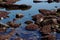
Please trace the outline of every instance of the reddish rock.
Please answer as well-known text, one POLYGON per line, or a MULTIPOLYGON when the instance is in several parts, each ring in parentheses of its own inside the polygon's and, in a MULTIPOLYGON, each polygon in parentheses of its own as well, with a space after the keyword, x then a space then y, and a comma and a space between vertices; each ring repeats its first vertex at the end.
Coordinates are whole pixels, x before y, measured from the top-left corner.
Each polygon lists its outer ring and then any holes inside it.
POLYGON ((33 30, 37 30, 38 29, 38 25, 34 24, 30 24, 26 26, 25 29, 28 30, 32 31, 33 30))
POLYGON ((19 27, 21 24, 17 24, 13 22, 9 22, 7 23, 10 27, 15 28, 19 27))

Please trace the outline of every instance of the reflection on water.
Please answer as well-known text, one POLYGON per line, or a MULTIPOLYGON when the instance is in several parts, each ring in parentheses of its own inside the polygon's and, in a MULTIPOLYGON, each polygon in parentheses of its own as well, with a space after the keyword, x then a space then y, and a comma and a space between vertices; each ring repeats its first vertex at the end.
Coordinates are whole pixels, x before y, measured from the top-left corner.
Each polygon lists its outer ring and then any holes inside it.
MULTIPOLYGON (((10 17, 3 20, 0 20, 0 22, 7 23, 8 21, 12 21, 15 17, 15 16, 18 12, 18 15, 20 13, 24 14, 24 17, 22 19, 16 20, 16 23, 21 23, 22 25, 18 28, 16 29, 16 33, 18 33, 20 37, 25 38, 27 38, 27 40, 33 39, 34 40, 33 38, 36 38, 34 37, 39 38, 35 40, 41 40, 39 39, 41 35, 37 32, 39 31, 28 31, 24 29, 26 25, 26 24, 23 23, 28 20, 29 20, 33 21, 30 19, 32 19, 31 15, 32 16, 36 14, 39 14, 39 11, 37 10, 42 9, 50 9, 48 10, 56 9, 55 6, 57 6, 57 8, 60 8, 60 3, 54 3, 56 2, 50 3, 50 4, 46 2, 38 3, 33 3, 33 0, 22 0, 15 3, 16 4, 20 4, 18 5, 23 4, 31 5, 33 7, 31 9, 23 11, 24 10, 6 10, 2 8, 0 8, 0 10, 2 10, 10 12, 9 17, 10 15, 10 17), (29 16, 29 14, 30 14, 30 15, 29 16)), ((12 39, 16 36, 14 35, 12 39)), ((60 34, 59 33, 59 35, 60 35, 60 34)))

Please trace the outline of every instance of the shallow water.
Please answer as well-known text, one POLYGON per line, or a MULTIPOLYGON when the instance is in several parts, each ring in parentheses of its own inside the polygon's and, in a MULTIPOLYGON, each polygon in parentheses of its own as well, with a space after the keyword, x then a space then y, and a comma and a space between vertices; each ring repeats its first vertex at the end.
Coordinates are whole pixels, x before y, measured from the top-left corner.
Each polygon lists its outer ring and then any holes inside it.
MULTIPOLYGON (((35 40, 41 40, 39 39, 41 36, 38 31, 27 31, 27 30, 25 30, 25 26, 26 26, 26 24, 24 24, 25 21, 30 20, 32 21, 32 17, 31 16, 35 15, 35 14, 38 14, 40 12, 38 11, 39 9, 48 9, 48 10, 57 9, 54 7, 57 6, 58 8, 60 8, 60 3, 55 3, 55 2, 53 3, 42 2, 42 3, 33 3, 33 0, 21 0, 15 3, 15 4, 27 4, 27 5, 31 5, 32 7, 31 9, 23 11, 22 10, 6 10, 1 8, 1 7, 0 10, 4 10, 4 11, 7 11, 11 13, 9 15, 10 17, 0 21, 4 23, 7 23, 8 21, 12 21, 14 17, 15 18, 15 16, 17 13, 21 13, 24 14, 24 17, 22 19, 16 20, 16 23, 22 23, 22 25, 19 28, 16 29, 16 33, 18 33, 20 35, 20 37, 22 37, 22 38, 26 38, 26 40, 30 40, 29 38, 30 38, 34 40, 33 38, 37 38, 35 40), (31 14, 29 15, 29 14, 31 14), (38 38, 38 39, 37 39, 38 38)), ((11 40, 14 40, 15 37, 15 34, 13 35, 13 38, 11 38, 11 40)), ((60 34, 57 34, 57 38, 59 37, 60 38, 60 34)), ((7 32, 8 32, 8 31, 7 32)))

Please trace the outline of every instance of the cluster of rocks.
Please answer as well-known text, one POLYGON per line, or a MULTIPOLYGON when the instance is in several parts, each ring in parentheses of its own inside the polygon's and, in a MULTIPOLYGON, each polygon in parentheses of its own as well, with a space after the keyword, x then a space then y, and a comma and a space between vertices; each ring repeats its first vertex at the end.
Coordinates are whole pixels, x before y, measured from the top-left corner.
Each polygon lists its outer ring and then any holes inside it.
POLYGON ((39 29, 39 33, 40 32, 42 36, 41 39, 44 40, 56 40, 56 35, 55 37, 56 32, 60 32, 60 20, 59 22, 60 18, 60 14, 58 13, 60 13, 60 9, 57 9, 57 11, 55 10, 51 10, 41 9, 39 10, 40 14, 35 14, 37 15, 32 16, 32 20, 36 22, 33 23, 29 21, 27 21, 28 25, 24 28, 27 30, 32 31, 39 29))
POLYGON ((60 0, 43 0, 45 1, 41 0, 33 0, 34 3, 45 2, 46 2, 50 3, 55 2, 59 3, 60 1, 60 0))

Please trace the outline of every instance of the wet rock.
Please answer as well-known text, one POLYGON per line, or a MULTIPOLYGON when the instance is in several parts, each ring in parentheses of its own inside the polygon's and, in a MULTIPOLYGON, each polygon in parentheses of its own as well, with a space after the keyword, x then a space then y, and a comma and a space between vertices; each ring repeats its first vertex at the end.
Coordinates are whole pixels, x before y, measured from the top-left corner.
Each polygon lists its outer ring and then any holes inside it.
POLYGON ((17 24, 13 22, 9 22, 7 23, 10 27, 14 28, 18 28, 21 24, 17 24))
POLYGON ((9 13, 9 12, 4 11, 0 11, 0 18, 1 20, 7 17, 9 13))
POLYGON ((37 30, 38 29, 38 25, 34 24, 30 24, 26 26, 25 29, 30 31, 37 30))
POLYGON ((53 11, 44 9, 40 9, 39 12, 45 15, 56 15, 56 11, 53 11))
POLYGON ((21 18, 25 15, 22 14, 16 14, 16 18, 21 18))
POLYGON ((33 22, 29 20, 25 22, 25 24, 29 24, 33 23, 33 22))

